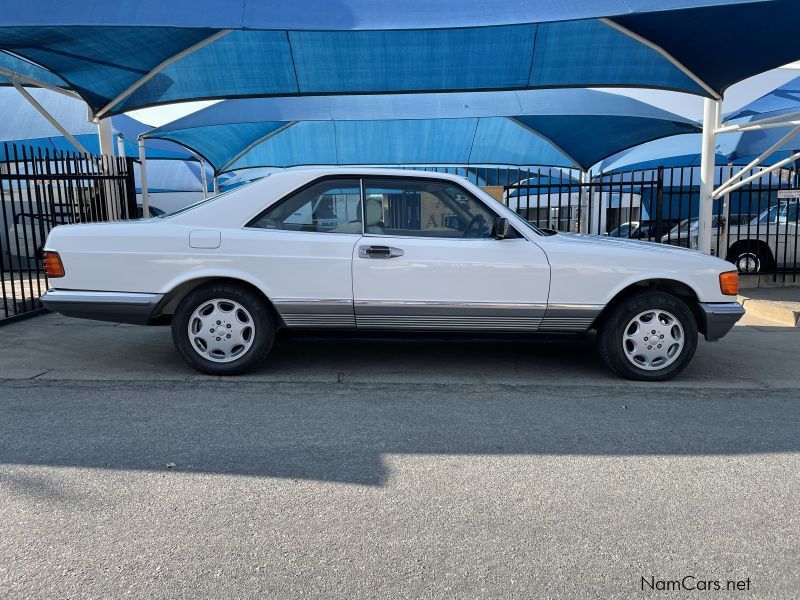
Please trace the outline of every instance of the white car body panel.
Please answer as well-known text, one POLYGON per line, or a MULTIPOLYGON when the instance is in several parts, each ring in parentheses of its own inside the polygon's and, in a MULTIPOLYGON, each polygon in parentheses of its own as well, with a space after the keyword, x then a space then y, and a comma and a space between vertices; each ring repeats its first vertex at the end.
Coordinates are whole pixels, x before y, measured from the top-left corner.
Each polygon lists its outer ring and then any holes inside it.
POLYGON ((450 175, 386 169, 296 169, 279 173, 175 215, 146 221, 60 226, 52 230, 45 248, 59 253, 67 274, 51 282, 55 290, 167 295, 186 282, 223 277, 242 280, 260 289, 273 303, 288 327, 386 327, 492 329, 546 330, 587 330, 601 310, 622 290, 637 282, 663 278, 688 285, 701 303, 730 303, 734 299, 719 292, 719 273, 732 270, 730 263, 690 250, 652 243, 566 234, 543 236, 528 227, 519 216, 464 179, 450 175), (303 185, 326 176, 353 177, 370 176, 444 179, 458 184, 509 221, 523 237, 503 240, 360 235, 247 228, 246 224, 272 204, 303 185), (405 254, 386 261, 359 257, 358 247, 367 243, 400 247, 405 254))

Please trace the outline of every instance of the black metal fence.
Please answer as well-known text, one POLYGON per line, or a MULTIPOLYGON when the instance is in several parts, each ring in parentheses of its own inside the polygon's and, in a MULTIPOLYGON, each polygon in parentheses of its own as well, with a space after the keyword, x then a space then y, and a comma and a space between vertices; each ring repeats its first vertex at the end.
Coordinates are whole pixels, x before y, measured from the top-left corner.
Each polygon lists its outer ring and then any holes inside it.
MULTIPOLYGON (((426 170, 461 175, 490 192, 499 200, 539 227, 567 232, 578 232, 641 240, 687 247, 697 247, 700 180, 698 166, 662 167, 609 173, 589 178, 576 169, 560 169, 544 167, 422 167, 426 170)), ((736 265, 742 273, 764 275, 779 281, 797 281, 800 275, 798 228, 800 198, 798 172, 792 169, 781 169, 758 177, 714 202, 712 224, 712 253, 736 265)), ((720 166, 715 168, 715 187, 729 180, 740 168, 733 166, 720 166)))
MULTIPOLYGON (((697 167, 661 167, 653 169, 616 172, 582 180, 580 171, 566 170, 556 173, 551 169, 529 170, 517 178, 517 169, 512 170, 511 178, 517 180, 503 186, 502 201, 527 219, 539 226, 560 231, 588 233, 696 248, 698 235, 699 171, 697 167)), ((712 253, 736 265, 742 273, 773 276, 782 281, 797 281, 800 265, 798 226, 800 196, 798 174, 795 170, 778 170, 762 176, 714 201, 712 224, 712 253)), ((727 166, 716 168, 715 187, 727 181, 739 168, 727 166)))
POLYGON ((133 159, 26 148, 5 144, 0 162, 0 287, 3 293, 0 308, 0 323, 38 311, 41 307, 39 298, 49 285, 42 267, 42 252, 48 233, 57 225, 138 218, 133 173, 133 159))

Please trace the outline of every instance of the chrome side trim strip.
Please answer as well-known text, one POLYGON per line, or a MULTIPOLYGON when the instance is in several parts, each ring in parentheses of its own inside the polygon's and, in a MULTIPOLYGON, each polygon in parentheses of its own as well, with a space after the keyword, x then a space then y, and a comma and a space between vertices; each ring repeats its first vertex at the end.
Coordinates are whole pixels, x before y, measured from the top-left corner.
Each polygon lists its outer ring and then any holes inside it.
POLYGON ((292 327, 301 328, 305 327, 316 328, 320 327, 347 328, 355 328, 355 318, 351 315, 329 314, 317 314, 311 315, 293 314, 283 315, 283 320, 288 327, 292 327))
POLYGON ((589 329, 599 314, 603 311, 604 305, 592 304, 577 304, 555 303, 549 305, 542 322, 540 329, 550 331, 568 331, 581 332, 589 329))
POLYGON ((546 304, 492 303, 459 302, 360 300, 355 302, 355 312, 359 321, 366 316, 391 316, 438 317, 447 318, 453 316, 465 318, 472 318, 483 317, 488 319, 505 318, 535 318, 540 319, 545 314, 546 304))
POLYGON ((276 298, 272 302, 288 327, 306 328, 354 328, 356 324, 353 308, 353 303, 351 299, 319 299, 297 298, 276 298))
POLYGON ((358 328, 383 329, 437 329, 460 330, 494 330, 535 331, 539 326, 542 318, 536 317, 497 317, 463 316, 427 316, 415 314, 394 314, 364 315, 358 314, 357 319, 358 328))
POLYGON ((50 289, 45 294, 48 301, 56 301, 64 303, 80 303, 103 302, 118 304, 148 305, 158 301, 163 297, 163 294, 128 292, 92 291, 76 290, 68 290, 50 289))

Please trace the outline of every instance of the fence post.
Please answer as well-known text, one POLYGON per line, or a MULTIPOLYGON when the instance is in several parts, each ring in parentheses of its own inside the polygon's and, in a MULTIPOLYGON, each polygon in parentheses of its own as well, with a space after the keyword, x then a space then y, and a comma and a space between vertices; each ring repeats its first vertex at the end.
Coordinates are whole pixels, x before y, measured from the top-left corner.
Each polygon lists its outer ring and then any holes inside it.
MULTIPOLYGON (((138 217, 137 210, 137 203, 134 173, 134 160, 131 156, 124 159, 126 168, 125 178, 126 208, 129 219, 135 219, 138 217)), ((142 217, 147 218, 144 213, 142 217)))
POLYGON ((590 233, 589 228, 591 209, 591 174, 587 171, 581 171, 579 188, 580 192, 579 209, 580 214, 579 219, 579 232, 585 234, 590 233))
MULTIPOLYGON (((657 173, 656 206, 655 225, 654 229, 655 241, 660 243, 663 234, 661 230, 662 226, 663 201, 664 193, 664 167, 659 165, 657 173)), ((670 215, 671 213, 671 206, 670 208, 670 215)))

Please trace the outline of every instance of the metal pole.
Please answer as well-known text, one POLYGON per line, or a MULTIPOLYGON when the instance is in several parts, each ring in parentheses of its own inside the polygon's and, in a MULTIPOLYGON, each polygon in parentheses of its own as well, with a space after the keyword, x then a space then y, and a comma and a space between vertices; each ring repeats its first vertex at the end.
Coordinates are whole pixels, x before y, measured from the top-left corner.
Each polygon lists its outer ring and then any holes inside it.
POLYGON ((580 233, 586 234, 591 232, 588 231, 590 211, 590 193, 589 184, 591 176, 588 171, 581 171, 580 182, 580 208, 581 212, 580 233))
POLYGON ((206 173, 206 165, 203 159, 200 159, 199 163, 200 169, 200 173, 202 189, 204 199, 208 198, 207 180, 206 173))
POLYGON ((700 174, 700 189, 698 223, 698 250, 706 254, 711 254, 711 249, 713 208, 714 174, 716 147, 716 130, 719 126, 720 110, 721 102, 708 98, 704 98, 704 109, 700 174))
POLYGON ((49 122, 67 139, 82 153, 89 154, 87 150, 59 123, 57 119, 50 114, 25 88, 16 81, 11 81, 17 91, 49 122))
POLYGON ((219 193, 219 181, 217 176, 215 175, 213 179, 213 191, 215 195, 219 193))
POLYGON ((149 208, 147 184, 146 157, 146 151, 143 138, 138 140, 140 167, 140 183, 141 189, 143 218, 149 218, 149 208))
POLYGON ((101 119, 97 121, 98 134, 100 149, 101 155, 114 156, 113 141, 113 136, 111 124, 111 119, 101 119))
MULTIPOLYGON (((102 171, 106 174, 115 175, 113 163, 114 149, 112 126, 111 119, 96 120, 97 126, 101 158, 99 162, 102 171)), ((112 220, 119 218, 119 213, 113 203, 111 185, 109 181, 105 181, 100 183, 104 191, 107 219, 112 220)))
POLYGON ((125 158, 126 156, 125 148, 124 143, 124 138, 122 134, 118 132, 117 137, 117 153, 120 158, 125 158))

